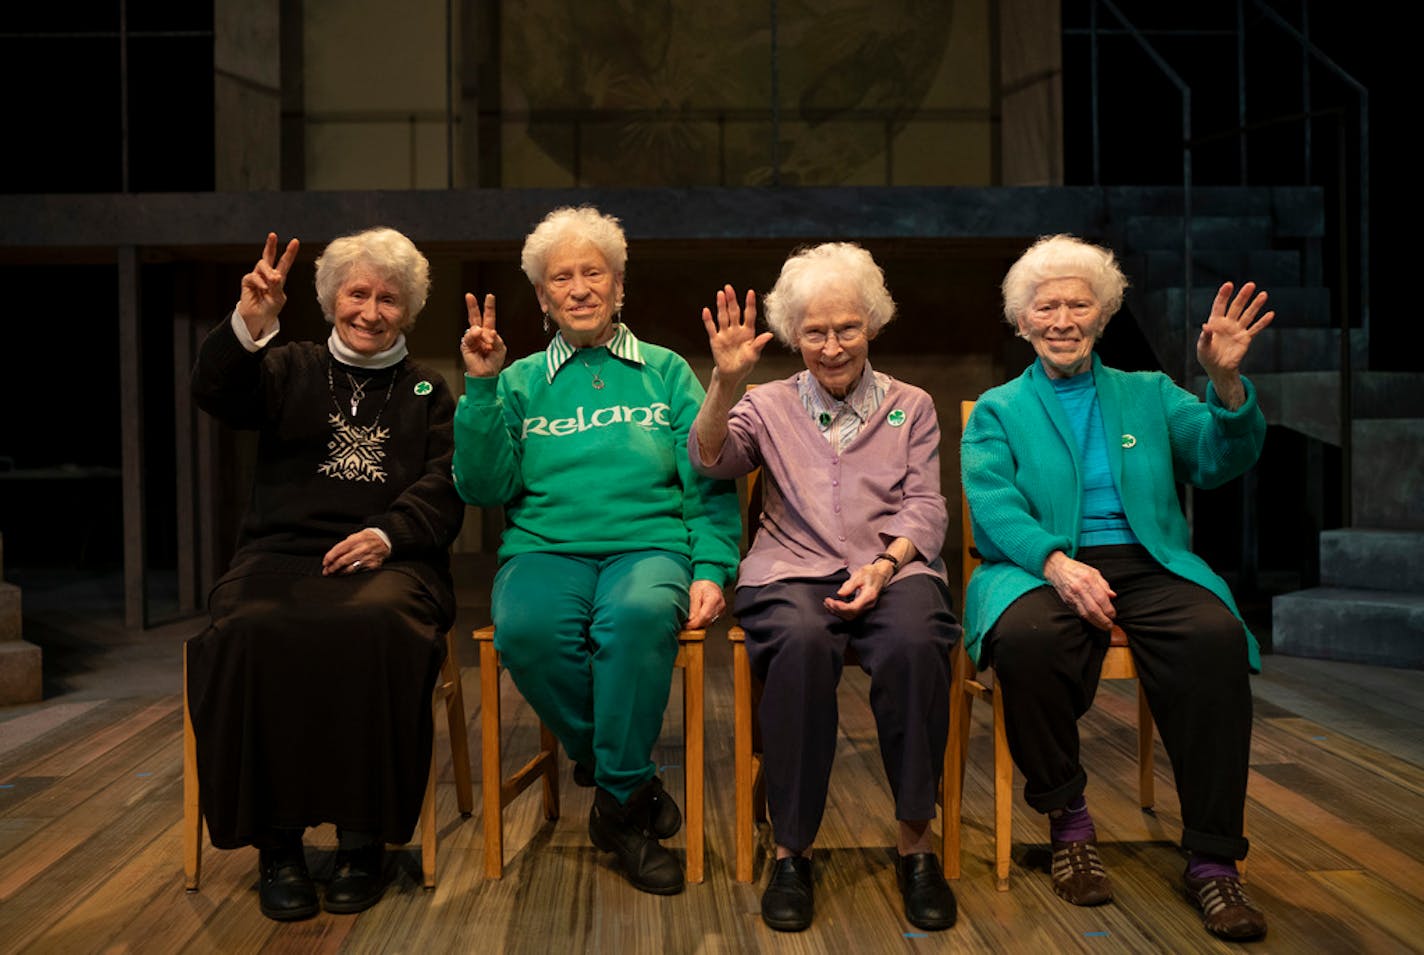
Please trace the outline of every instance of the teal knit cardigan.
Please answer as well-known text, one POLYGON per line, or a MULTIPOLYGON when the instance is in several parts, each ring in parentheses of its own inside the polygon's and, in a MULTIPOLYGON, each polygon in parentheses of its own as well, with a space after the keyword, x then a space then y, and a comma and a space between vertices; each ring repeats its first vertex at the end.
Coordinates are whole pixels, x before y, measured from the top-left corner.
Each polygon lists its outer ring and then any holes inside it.
MULTIPOLYGON (((964 639, 971 657, 979 662, 983 637, 1009 605, 1029 590, 1047 584, 1041 572, 1045 560, 1055 549, 1076 556, 1083 492, 1078 448, 1051 382, 1037 359, 1019 378, 985 392, 977 403, 961 438, 961 478, 971 511, 975 544, 985 561, 971 577, 965 599, 964 639)), ((1243 378, 1247 399, 1235 412, 1225 408, 1209 384, 1205 403, 1160 372, 1124 372, 1105 367, 1095 354, 1093 368, 1105 430, 1110 467, 1130 527, 1142 545, 1164 568, 1211 591, 1240 619, 1240 613, 1224 581, 1189 549, 1189 530, 1175 490, 1178 481, 1204 488, 1216 487, 1245 472, 1259 457, 1267 427, 1252 384, 1243 378)), ((1260 672, 1259 644, 1247 629, 1251 671, 1260 672)))

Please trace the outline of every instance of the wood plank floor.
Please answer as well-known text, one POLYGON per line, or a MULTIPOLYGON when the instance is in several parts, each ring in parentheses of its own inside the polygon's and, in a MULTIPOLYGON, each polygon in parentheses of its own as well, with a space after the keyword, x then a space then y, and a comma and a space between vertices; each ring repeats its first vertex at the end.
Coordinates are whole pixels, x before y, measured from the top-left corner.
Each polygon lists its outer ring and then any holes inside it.
MULTIPOLYGON (((840 697, 840 745, 817 858, 817 917, 811 931, 794 937, 772 933, 759 922, 759 887, 732 882, 732 695, 728 658, 719 640, 711 644, 707 682, 707 881, 667 900, 631 890, 586 839, 590 790, 576 789, 563 763, 561 818, 546 823, 535 795, 527 795, 506 813, 507 870, 501 881, 483 879, 480 813, 462 821, 455 806, 446 733, 437 728, 441 760, 439 885, 433 892, 420 889, 418 845, 391 853, 392 884, 384 901, 366 913, 281 925, 261 917, 256 904, 256 851, 205 851, 202 891, 184 893, 181 872, 181 700, 176 694, 56 701, 0 722, 0 952, 667 952, 1132 951, 1212 951, 1236 948, 1210 940, 1180 893, 1179 814, 1165 753, 1158 747, 1158 806, 1148 815, 1136 806, 1134 687, 1104 683, 1096 707, 1082 722, 1090 799, 1118 899, 1098 909, 1075 909, 1058 900, 1047 885, 1045 825, 1016 798, 1012 890, 999 894, 993 882, 988 707, 976 707, 966 791, 964 878, 957 883, 961 920, 949 933, 923 934, 904 921, 891 865, 895 832, 862 674, 848 673, 840 697)), ((1424 949, 1424 673, 1267 657, 1267 674, 1255 679, 1256 720, 1248 813, 1251 889, 1272 922, 1261 952, 1394 952, 1424 949)), ((506 766, 532 755, 536 724, 505 676, 506 766)), ((682 786, 680 702, 675 689, 658 758, 675 795, 682 786)), ((464 685, 478 787, 479 670, 467 666, 464 685)), ((319 880, 329 873, 335 833, 327 826, 309 835, 309 858, 319 880)))

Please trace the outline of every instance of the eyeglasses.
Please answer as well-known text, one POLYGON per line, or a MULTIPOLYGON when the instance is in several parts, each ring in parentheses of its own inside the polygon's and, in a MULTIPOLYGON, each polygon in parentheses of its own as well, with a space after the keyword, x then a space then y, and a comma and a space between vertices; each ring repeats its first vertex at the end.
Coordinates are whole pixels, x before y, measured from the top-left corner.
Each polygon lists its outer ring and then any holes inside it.
POLYGON ((815 330, 801 333, 797 336, 800 342, 813 347, 822 347, 832 336, 840 345, 851 345, 861 340, 865 334, 865 330, 859 326, 850 326, 844 328, 828 331, 815 330))

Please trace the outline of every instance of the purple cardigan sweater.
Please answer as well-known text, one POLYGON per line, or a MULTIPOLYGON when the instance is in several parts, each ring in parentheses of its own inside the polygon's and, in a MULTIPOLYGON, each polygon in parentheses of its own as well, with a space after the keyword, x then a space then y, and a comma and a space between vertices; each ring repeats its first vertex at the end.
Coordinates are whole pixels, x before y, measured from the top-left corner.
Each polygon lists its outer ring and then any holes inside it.
POLYGON ((687 447, 694 469, 710 477, 735 478, 760 467, 764 470, 762 523, 749 553, 742 561, 737 586, 760 586, 782 579, 826 577, 862 566, 898 537, 909 538, 920 555, 898 571, 892 581, 914 574, 945 576, 940 554, 947 526, 946 503, 940 491, 939 428, 932 399, 924 391, 891 378, 883 402, 850 445, 837 456, 805 411, 797 390, 798 375, 751 389, 729 412, 729 435, 718 458, 704 466, 694 428, 687 447))

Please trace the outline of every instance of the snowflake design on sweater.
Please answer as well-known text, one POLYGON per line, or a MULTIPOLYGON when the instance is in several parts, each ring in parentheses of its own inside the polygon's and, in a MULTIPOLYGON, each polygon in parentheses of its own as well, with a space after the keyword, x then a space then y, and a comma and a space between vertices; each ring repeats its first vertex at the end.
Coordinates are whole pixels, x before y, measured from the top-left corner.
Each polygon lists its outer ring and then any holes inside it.
POLYGON ((332 439, 326 444, 331 456, 317 470, 325 476, 348 481, 382 482, 386 481, 386 471, 379 465, 386 455, 383 445, 389 435, 389 428, 355 426, 338 414, 330 414, 327 419, 333 430, 332 439))

